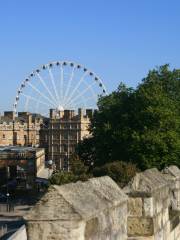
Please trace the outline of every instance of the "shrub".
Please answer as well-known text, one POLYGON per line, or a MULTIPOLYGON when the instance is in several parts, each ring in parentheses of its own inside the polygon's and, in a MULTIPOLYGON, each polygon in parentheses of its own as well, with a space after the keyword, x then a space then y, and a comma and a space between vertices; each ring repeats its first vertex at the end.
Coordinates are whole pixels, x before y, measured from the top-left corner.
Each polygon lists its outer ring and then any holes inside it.
POLYGON ((76 176, 71 172, 58 172, 54 174, 50 177, 49 182, 49 183, 55 185, 53 184, 57 185, 68 184, 66 183, 75 182, 76 180, 76 176))
POLYGON ((113 179, 120 187, 124 187, 135 175, 139 170, 137 169, 136 165, 135 165, 131 163, 127 163, 119 161, 113 161, 115 162, 108 163, 100 167, 95 167, 93 171, 93 175, 96 177, 104 176, 107 175, 113 179))
POLYGON ((84 166, 84 164, 79 158, 77 155, 73 155, 70 160, 70 170, 69 172, 65 171, 66 172, 60 171, 55 174, 53 174, 49 180, 49 184, 61 185, 73 182, 80 181, 87 181, 91 176, 88 172, 88 167, 84 166))

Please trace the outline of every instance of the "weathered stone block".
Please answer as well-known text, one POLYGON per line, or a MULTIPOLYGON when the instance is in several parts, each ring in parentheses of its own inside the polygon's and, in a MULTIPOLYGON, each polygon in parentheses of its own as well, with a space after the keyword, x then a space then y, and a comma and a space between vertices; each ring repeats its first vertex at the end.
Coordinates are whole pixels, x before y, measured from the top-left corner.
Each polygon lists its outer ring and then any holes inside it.
POLYGON ((154 231, 153 226, 153 220, 152 218, 136 217, 128 217, 128 225, 127 229, 128 233, 128 236, 152 236, 154 231))
POLYGON ((153 218, 154 228, 154 232, 156 232, 160 231, 163 226, 162 221, 162 213, 160 213, 153 218))
POLYGON ((159 231, 155 233, 154 238, 154 240, 164 240, 163 237, 163 229, 159 230, 159 231))
POLYGON ((163 240, 169 240, 170 232, 170 222, 169 221, 167 222, 166 223, 163 227, 163 240))
POLYGON ((168 208, 170 205, 170 197, 168 198, 166 198, 162 200, 163 208, 164 209, 168 208))
POLYGON ((129 198, 128 201, 128 214, 131 216, 142 216, 142 207, 143 209, 142 199, 140 198, 129 198))
POLYGON ((169 220, 169 213, 168 208, 167 208, 163 210, 162 213, 162 221, 163 227, 169 220))
POLYGON ((175 239, 180 239, 180 223, 179 223, 174 230, 174 235, 175 239))
POLYGON ((143 201, 143 212, 146 217, 153 217, 154 211, 153 202, 153 198, 151 197, 149 198, 144 198, 143 201))
POLYGON ((131 240, 154 240, 154 236, 150 236, 146 237, 129 237, 126 239, 131 240))

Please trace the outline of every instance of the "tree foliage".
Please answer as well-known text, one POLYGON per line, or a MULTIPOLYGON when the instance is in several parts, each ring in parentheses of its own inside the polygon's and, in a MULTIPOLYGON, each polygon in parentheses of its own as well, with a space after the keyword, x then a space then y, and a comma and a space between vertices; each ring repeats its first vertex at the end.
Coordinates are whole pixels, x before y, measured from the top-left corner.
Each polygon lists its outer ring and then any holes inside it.
POLYGON ((50 183, 59 185, 80 180, 84 181, 93 176, 100 176, 107 175, 111 177, 122 187, 132 178, 137 171, 153 167, 160 169, 172 164, 180 165, 180 74, 180 70, 170 70, 167 64, 149 72, 146 78, 140 83, 136 89, 129 88, 123 84, 119 85, 118 89, 107 96, 100 98, 98 102, 98 109, 91 120, 91 124, 90 129, 91 133, 91 137, 87 138, 80 142, 77 148, 77 155, 74 155, 71 160, 71 168, 70 172, 60 172, 54 175, 50 179, 50 183))
POLYGON ((93 175, 96 177, 104 176, 108 176, 112 178, 120 187, 124 187, 135 175, 139 170, 137 168, 134 164, 122 162, 120 161, 113 161, 115 162, 108 163, 104 165, 99 167, 95 167, 93 170, 93 175))
POLYGON ((180 165, 180 84, 180 70, 170 70, 167 64, 149 72, 147 76, 136 89, 128 88, 121 83, 116 91, 107 96, 100 98, 98 104, 98 111, 95 112, 91 126, 92 137, 79 145, 79 149, 83 146, 85 150, 86 156, 90 156, 96 166, 102 166, 117 159, 124 162, 130 162, 137 165, 140 169, 144 169, 152 167, 156 167, 160 169, 170 164, 180 165))

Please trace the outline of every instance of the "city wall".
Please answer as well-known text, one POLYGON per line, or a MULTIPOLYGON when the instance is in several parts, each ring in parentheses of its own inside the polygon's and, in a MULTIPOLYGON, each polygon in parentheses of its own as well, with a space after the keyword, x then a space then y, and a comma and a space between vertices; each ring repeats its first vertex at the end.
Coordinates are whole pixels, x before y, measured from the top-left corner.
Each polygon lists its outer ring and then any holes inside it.
POLYGON ((68 184, 61 186, 52 186, 40 201, 34 207, 25 218, 26 221, 27 239, 32 240, 40 239, 47 240, 57 239, 66 240, 64 239, 72 240, 128 240, 176 240, 180 239, 180 170, 175 166, 171 166, 160 172, 156 169, 150 169, 137 174, 132 180, 124 189, 120 189, 114 181, 108 177, 93 178, 86 182, 80 182, 68 184))

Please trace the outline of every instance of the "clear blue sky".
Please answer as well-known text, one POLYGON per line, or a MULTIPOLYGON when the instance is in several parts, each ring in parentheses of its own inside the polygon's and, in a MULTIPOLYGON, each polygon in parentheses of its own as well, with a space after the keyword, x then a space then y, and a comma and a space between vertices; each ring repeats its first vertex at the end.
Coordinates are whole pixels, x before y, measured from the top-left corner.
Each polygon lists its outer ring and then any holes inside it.
POLYGON ((48 0, 6 0, 0 2, 0 68, 1 72, 0 77, 1 88, 0 101, 0 111, 10 109, 17 89, 21 81, 34 69, 44 63, 54 60, 71 60, 81 63, 94 70, 103 80, 109 92, 115 89, 121 80, 129 86, 136 86, 147 73, 149 69, 169 62, 172 68, 180 68, 180 1, 176 0, 48 0))

